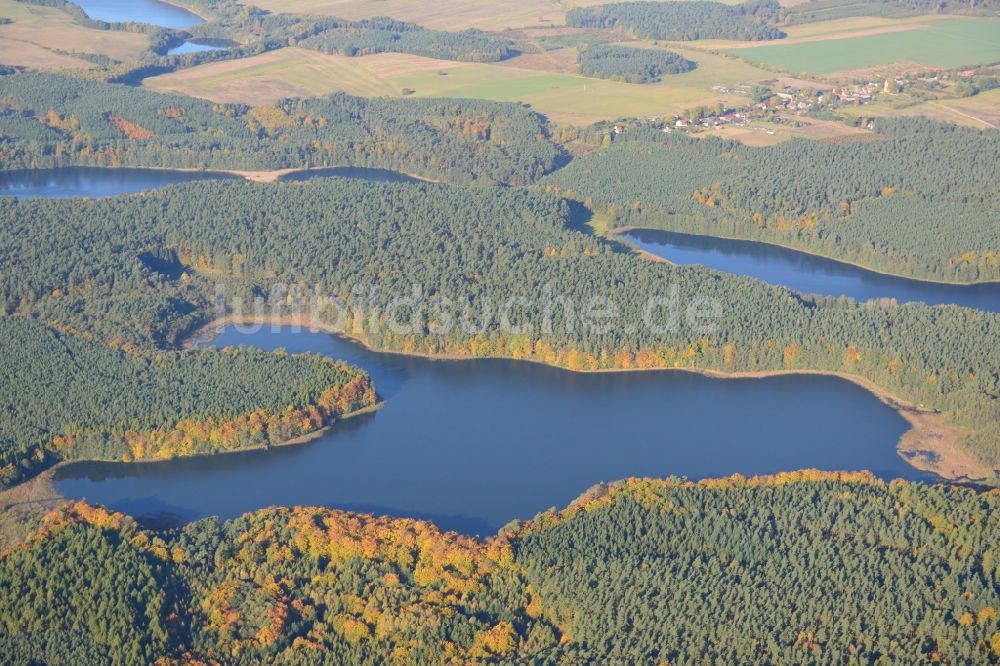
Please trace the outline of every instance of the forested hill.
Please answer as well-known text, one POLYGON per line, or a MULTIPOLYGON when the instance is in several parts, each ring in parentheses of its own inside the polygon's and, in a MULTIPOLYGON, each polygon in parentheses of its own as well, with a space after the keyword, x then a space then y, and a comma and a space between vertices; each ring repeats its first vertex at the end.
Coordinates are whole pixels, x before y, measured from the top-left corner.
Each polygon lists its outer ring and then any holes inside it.
POLYGON ((883 483, 866 474, 803 472, 749 480, 738 478, 693 483, 636 479, 593 488, 565 512, 550 511, 498 538, 480 541, 440 532, 428 522, 351 514, 322 508, 268 509, 222 523, 210 518, 164 534, 142 530, 128 517, 84 504, 69 505, 49 515, 26 546, 0 556, 0 651, 11 665, 192 663, 305 665, 445 663, 814 664, 938 663, 991 665, 1000 662, 1000 560, 1000 495, 903 482, 883 483))
POLYGON ((571 9, 566 14, 567 26, 616 29, 643 39, 659 39, 679 41, 706 39, 767 40, 782 38, 785 34, 775 26, 782 7, 774 0, 754 0, 735 5, 731 5, 703 0, 668 0, 660 2, 626 2, 571 9))
POLYGON ((116 349, 53 329, 25 317, 0 316, 0 415, 0 488, 10 485, 60 460, 85 459, 124 460, 160 459, 274 444, 322 427, 341 415, 375 404, 375 394, 370 379, 358 369, 317 356, 292 356, 249 350, 141 353, 116 349))
POLYGON ((354 22, 338 22, 336 26, 326 28, 314 36, 298 43, 298 45, 328 53, 356 56, 387 52, 407 53, 438 59, 479 62, 497 62, 512 55, 512 43, 508 40, 475 30, 452 32, 429 30, 417 25, 384 17, 378 17, 354 22))
POLYGON ((644 226, 770 241, 861 264, 878 270, 922 278, 968 281, 1000 279, 1000 190, 995 185, 1000 157, 1000 131, 979 130, 918 119, 878 119, 873 140, 836 144, 795 138, 763 149, 713 138, 694 139, 643 128, 620 135, 611 147, 577 160, 541 182, 551 190, 583 200, 612 216, 616 225, 644 226))
MULTIPOLYGON (((976 430, 965 444, 981 461, 1000 468, 1000 346, 1000 315, 948 306, 858 304, 842 299, 805 300, 782 288, 697 267, 673 267, 642 260, 603 240, 569 229, 571 209, 559 199, 518 189, 414 184, 377 184, 334 178, 264 186, 240 181, 202 181, 133 196, 92 201, 62 200, 0 201, 0 216, 9 222, 0 229, 0 295, 6 311, 37 315, 107 339, 121 336, 140 347, 168 343, 195 317, 209 314, 213 282, 223 282, 235 297, 267 296, 277 282, 338 297, 350 312, 348 332, 376 347, 408 351, 533 359, 577 369, 687 367, 723 370, 828 370, 861 375, 909 400, 947 411, 951 418, 976 430), (419 291, 417 315, 390 322, 386 310, 400 297, 410 298, 419 291), (704 308, 705 298, 718 306, 718 318, 700 321, 684 314, 704 308), (616 317, 588 314, 609 301, 616 317), (143 258, 153 252, 169 269, 143 258)), ((284 302, 285 292, 278 292, 271 304, 284 302)))
POLYGON ((595 44, 581 51, 578 56, 580 71, 583 75, 636 83, 653 83, 661 80, 662 76, 681 73, 694 69, 696 64, 671 51, 600 44, 595 44))
POLYGON ((473 100, 363 99, 342 94, 256 106, 221 104, 115 84, 107 84, 50 74, 22 73, 0 76, 0 163, 6 169, 78 165, 172 167, 205 167, 266 170, 292 167, 350 165, 383 167, 458 182, 493 180, 516 185, 530 182, 559 165, 563 159, 562 150, 549 140, 546 119, 520 105, 473 100))

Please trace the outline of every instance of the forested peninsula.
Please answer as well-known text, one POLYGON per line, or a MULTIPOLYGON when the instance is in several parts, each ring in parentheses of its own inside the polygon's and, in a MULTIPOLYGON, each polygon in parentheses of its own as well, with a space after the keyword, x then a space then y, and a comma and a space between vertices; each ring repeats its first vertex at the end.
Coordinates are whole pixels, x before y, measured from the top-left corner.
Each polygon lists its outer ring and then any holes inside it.
POLYGON ((305 507, 267 509, 224 522, 209 518, 166 533, 143 530, 129 517, 80 502, 51 512, 26 544, 0 556, 0 650, 13 665, 185 663, 270 664, 395 664, 456 662, 542 664, 602 662, 696 664, 709 657, 723 663, 996 663, 1000 658, 999 494, 897 481, 888 484, 867 474, 805 472, 750 479, 739 477, 701 481, 633 479, 593 487, 565 510, 550 510, 484 541, 438 531, 432 523, 305 507))
POLYGON ((117 339, 100 342, 49 327, 28 317, 0 316, 0 356, 4 380, 0 385, 0 488, 8 487, 62 460, 153 460, 264 447, 324 428, 340 417, 376 404, 376 394, 370 378, 359 369, 316 355, 292 356, 249 349, 143 352, 117 339))

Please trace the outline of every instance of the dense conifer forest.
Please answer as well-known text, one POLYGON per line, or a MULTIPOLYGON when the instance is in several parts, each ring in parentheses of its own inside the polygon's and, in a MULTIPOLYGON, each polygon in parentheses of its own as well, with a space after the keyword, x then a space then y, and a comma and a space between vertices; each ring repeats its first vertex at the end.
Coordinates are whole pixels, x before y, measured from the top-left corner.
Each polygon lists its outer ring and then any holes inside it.
POLYGON ((768 241, 906 276, 960 282, 1000 279, 1000 134, 914 118, 875 119, 863 140, 834 143, 795 139, 760 149, 717 138, 698 139, 623 118, 587 128, 555 127, 525 104, 466 99, 369 99, 341 94, 255 105, 216 103, 124 85, 167 70, 294 46, 349 57, 391 52, 468 62, 501 62, 521 49, 578 47, 582 75, 648 84, 697 66, 675 52, 602 43, 617 40, 779 40, 782 25, 853 16, 997 15, 999 0, 815 1, 782 8, 776 0, 627 2, 567 10, 568 31, 445 32, 386 17, 355 20, 267 11, 236 0, 180 0, 207 20, 186 30, 94 20, 69 0, 18 0, 66 11, 78 25, 148 35, 149 48, 137 61, 74 53, 100 67, 71 76, 27 72, 0 65, 0 171, 92 165, 267 171, 338 165, 390 169, 426 179, 379 183, 324 175, 259 184, 236 176, 99 199, 0 199, 0 662, 14 666, 542 664, 850 664, 1000 664, 1000 491, 876 478, 872 473, 805 470, 765 477, 626 479, 594 485, 564 509, 550 508, 483 539, 442 531, 433 522, 305 506, 268 508, 225 521, 214 518, 156 528, 101 506, 58 498, 53 465, 79 460, 148 461, 262 448, 306 438, 350 415, 378 407, 376 387, 364 370, 324 356, 243 348, 190 350, 192 337, 216 318, 317 322, 379 350, 462 358, 496 357, 544 363, 578 371, 676 369, 759 376, 775 372, 829 372, 852 378, 913 419, 945 424, 949 445, 1000 476, 1000 314, 957 307, 808 296, 743 276, 654 262, 590 228, 640 226, 768 241), (191 38, 233 40, 227 49, 169 56, 166 51, 191 38))
POLYGON ((599 663, 673 664, 732 663, 999 663, 1000 495, 898 481, 887 484, 866 474, 806 472, 764 478, 688 481, 635 479, 594 487, 564 511, 550 510, 485 542, 439 531, 428 522, 361 515, 320 508, 268 509, 222 523, 209 518, 166 533, 142 530, 130 518, 79 502, 49 514, 26 545, 0 556, 0 649, 12 664, 128 664, 209 662, 222 664, 599 663))
POLYGON ((239 181, 201 181, 139 195, 91 201, 36 200, 0 202, 0 216, 11 222, 3 228, 0 293, 6 312, 30 315, 144 348, 166 345, 212 312, 212 283, 219 282, 246 304, 256 297, 283 303, 288 291, 272 294, 274 284, 299 285, 302 293, 335 297, 317 315, 331 317, 346 310, 345 331, 380 348, 471 356, 506 356, 544 361, 576 369, 692 367, 726 370, 817 369, 859 374, 912 401, 947 411, 953 419, 976 430, 967 447, 991 466, 1000 461, 997 432, 1000 427, 999 315, 950 306, 859 304, 843 299, 805 299, 785 289, 696 267, 673 267, 641 260, 622 247, 572 229, 574 208, 552 196, 503 187, 466 187, 429 184, 378 184, 328 177, 299 183, 263 185, 239 181), (707 297, 718 304, 718 318, 699 324, 683 314, 707 297), (417 299, 416 316, 387 316, 390 306, 401 298, 417 299), (613 303, 614 319, 586 314, 595 300, 613 303))
POLYGON ((0 487, 11 485, 60 460, 81 459, 140 460, 220 452, 278 443, 325 426, 339 416, 375 404, 375 391, 369 378, 358 369, 317 356, 290 356, 245 349, 218 351, 141 353, 113 340, 110 346, 54 329, 26 317, 0 316, 0 353, 3 381, 0 385, 0 487))
POLYGON ((383 17, 354 22, 346 22, 336 27, 326 29, 318 34, 299 43, 298 45, 328 53, 356 56, 385 52, 400 52, 440 59, 481 62, 495 62, 511 56, 511 42, 479 31, 445 32, 424 29, 420 26, 383 17))
POLYGON ((696 64, 671 51, 625 47, 612 45, 597 44, 590 46, 579 53, 578 60, 581 73, 588 76, 624 81, 630 83, 651 83, 659 81, 665 75, 682 73, 694 69, 696 64))
POLYGON ((265 169, 337 165, 376 166, 456 181, 493 180, 515 184, 529 183, 564 162, 562 150, 549 140, 546 119, 520 105, 471 100, 423 100, 365 99, 342 94, 256 106, 220 104, 116 84, 107 84, 51 74, 22 73, 0 77, 0 162, 7 169, 77 165, 265 169))
POLYGON ((567 26, 617 29, 640 38, 680 41, 707 39, 768 40, 782 38, 785 34, 775 26, 781 11, 780 5, 775 0, 755 0, 734 5, 704 0, 680 1, 671 0, 660 2, 626 2, 571 9, 566 14, 567 26))
POLYGON ((652 227, 770 241, 851 261, 879 270, 916 277, 963 282, 1000 279, 1000 191, 995 186, 1000 155, 1000 131, 983 131, 919 119, 880 119, 875 122, 873 140, 834 144, 796 138, 770 147, 756 148, 714 138, 694 139, 641 128, 618 137, 613 146, 580 159, 541 182, 559 194, 576 197, 612 217, 615 225, 652 227))

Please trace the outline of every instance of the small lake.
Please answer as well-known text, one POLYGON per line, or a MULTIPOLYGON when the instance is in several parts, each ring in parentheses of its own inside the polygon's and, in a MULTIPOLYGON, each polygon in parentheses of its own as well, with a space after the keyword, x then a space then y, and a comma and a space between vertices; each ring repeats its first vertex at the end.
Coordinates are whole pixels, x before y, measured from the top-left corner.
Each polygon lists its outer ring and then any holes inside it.
POLYGON ((0 171, 0 195, 14 196, 20 198, 61 198, 84 197, 96 198, 147 191, 168 185, 200 180, 241 178, 235 175, 222 172, 132 168, 76 167, 64 167, 49 169, 0 171))
POLYGON ((200 38, 188 40, 177 46, 167 51, 165 55, 179 55, 209 51, 224 50, 240 45, 236 42, 231 40, 221 39, 200 38))
POLYGON ((84 498, 154 521, 187 521, 214 514, 225 518, 272 505, 320 505, 372 513, 433 519, 440 527, 472 534, 491 534, 513 518, 528 518, 552 506, 563 507, 594 483, 636 476, 704 478, 740 473, 751 475, 803 468, 871 470, 884 477, 929 478, 900 458, 894 447, 908 424, 894 411, 861 388, 835 377, 795 376, 737 380, 715 379, 685 372, 573 373, 532 363, 500 360, 439 361, 375 352, 338 337, 306 331, 264 329, 248 334, 228 327, 213 343, 218 346, 250 344, 266 349, 317 352, 357 364, 370 372, 386 405, 378 412, 338 422, 330 433, 308 444, 259 451, 146 464, 82 463, 62 468, 55 479, 58 490, 69 498, 84 498))
POLYGON ((333 177, 363 180, 370 182, 389 183, 423 183, 430 182, 396 171, 378 168, 356 167, 321 167, 294 171, 282 176, 278 181, 283 182, 303 181, 312 179, 333 177))
POLYGON ((677 264, 698 264, 721 271, 754 277, 773 284, 781 285, 802 293, 850 297, 860 301, 890 297, 901 303, 917 301, 931 305, 952 304, 995 312, 1000 310, 1000 282, 968 285, 943 284, 882 274, 842 262, 762 242, 726 239, 656 230, 640 229, 624 235, 642 249, 677 264))
POLYGON ((118 22, 139 22, 167 28, 180 29, 189 27, 205 22, 202 18, 178 6, 155 0, 76 0, 90 18, 111 23, 118 22))

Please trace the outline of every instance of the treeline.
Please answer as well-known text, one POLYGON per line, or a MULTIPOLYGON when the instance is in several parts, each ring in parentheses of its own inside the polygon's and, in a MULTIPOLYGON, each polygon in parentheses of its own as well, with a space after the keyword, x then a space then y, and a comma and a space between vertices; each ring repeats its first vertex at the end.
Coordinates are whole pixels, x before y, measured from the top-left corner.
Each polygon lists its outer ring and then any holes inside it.
POLYGON ((317 356, 292 356, 247 350, 141 353, 113 342, 108 346, 54 329, 27 317, 1 316, 0 321, 0 355, 4 380, 0 386, 0 487, 10 486, 57 461, 78 459, 145 460, 218 452, 277 443, 323 427, 339 416, 375 404, 374 388, 367 376, 355 368, 317 356))
MULTIPOLYGON (((447 60, 474 62, 497 62, 513 55, 512 42, 495 35, 472 29, 455 32, 431 30, 415 24, 381 16, 352 22, 336 18, 321 18, 290 14, 273 14, 262 12, 241 12, 238 19, 195 26, 184 32, 199 37, 232 40, 243 44, 235 50, 198 53, 164 59, 160 62, 186 66, 293 46, 353 57, 387 52, 404 53, 447 60)), ((173 43, 160 45, 153 50, 164 53, 173 43)))
POLYGON ((79 5, 69 0, 23 0, 32 4, 57 8, 67 13, 82 25, 99 30, 121 30, 149 34, 151 41, 148 57, 144 58, 142 66, 172 69, 214 60, 246 56, 288 46, 298 46, 351 56, 388 52, 407 53, 442 59, 477 62, 495 62, 512 56, 512 41, 477 30, 453 32, 431 30, 415 24, 384 17, 377 17, 355 21, 290 13, 272 13, 254 6, 222 0, 189 0, 188 4, 209 20, 182 30, 165 28, 136 22, 108 22, 89 18, 79 5), (228 51, 203 52, 161 58, 169 49, 183 41, 186 36, 232 40, 235 48, 228 51))
POLYGON ((200 36, 232 39, 245 43, 263 41, 271 48, 296 45, 350 56, 389 52, 407 53, 450 60, 481 62, 493 62, 507 58, 512 54, 512 42, 499 36, 472 29, 454 32, 431 30, 416 24, 381 16, 352 21, 338 18, 317 16, 306 13, 272 13, 251 5, 225 0, 191 0, 191 4, 204 10, 215 19, 209 23, 191 28, 190 33, 200 36))
POLYGON ((853 0, 811 0, 784 9, 784 21, 788 24, 798 24, 860 16, 871 16, 892 18, 928 14, 952 14, 994 16, 1000 14, 1000 2, 996 0, 972 0, 967 2, 960 0, 888 0, 857 2, 853 0))
POLYGON ((365 99, 337 93, 328 97, 257 106, 218 104, 176 95, 49 74, 19 73, 0 76, 0 162, 7 169, 78 165, 263 169, 347 165, 380 167, 461 182, 492 180, 515 184, 529 183, 564 162, 563 151, 549 140, 546 119, 520 105, 473 100, 423 100, 365 99))
POLYGON ((429 30, 415 24, 399 21, 384 16, 353 22, 343 22, 299 43, 302 47, 350 56, 356 56, 387 52, 406 53, 440 59, 479 62, 495 62, 510 57, 512 43, 508 40, 475 30, 452 32, 429 30))
POLYGON ((164 534, 140 529, 130 518, 79 502, 50 513, 26 545, 0 557, 0 650, 11 664, 128 664, 195 662, 227 664, 552 663, 1000 663, 999 495, 905 482, 882 483, 870 475, 804 471, 753 479, 732 478, 694 483, 635 479, 593 488, 563 512, 551 510, 484 542, 440 531, 428 522, 360 515, 319 508, 268 509, 222 523, 210 518, 164 534))
POLYGON ((838 144, 796 139, 760 149, 714 138, 694 139, 640 127, 620 136, 611 147, 576 161, 541 182, 561 194, 584 198, 597 209, 610 214, 617 225, 651 226, 674 230, 770 241, 858 263, 882 271, 917 277, 965 282, 1000 279, 1000 192, 993 184, 1000 157, 1000 132, 978 130, 919 119, 877 119, 873 140, 838 144))
POLYGON ((805 299, 781 288, 696 267, 670 267, 637 259, 616 245, 570 229, 575 210, 553 197, 503 187, 458 187, 424 184, 376 184, 334 178, 264 186, 240 181, 207 181, 166 188, 143 195, 91 201, 43 200, 1 202, 3 259, 0 263, 0 301, 9 312, 32 314, 107 338, 123 336, 139 347, 177 338, 179 328, 189 325, 183 314, 204 312, 212 300, 211 279, 248 303, 258 296, 270 311, 288 299, 285 290, 272 295, 275 282, 337 298, 320 317, 346 311, 345 332, 380 348, 470 356, 501 356, 537 360, 576 369, 684 367, 730 370, 816 369, 858 374, 911 401, 945 410, 952 419, 974 430, 966 445, 979 459, 995 467, 1000 460, 1000 349, 993 342, 1000 334, 1000 315, 959 308, 857 304, 845 299, 805 299), (176 257, 177 269, 158 272, 140 256, 154 249, 176 257), (684 314, 707 299, 719 307, 703 329, 684 314), (610 303, 614 316, 595 320, 589 312, 595 303, 610 303), (415 300, 412 310, 391 311, 401 297, 415 300))
POLYGON ((657 82, 665 75, 682 73, 694 69, 696 64, 671 51, 598 44, 587 47, 579 53, 578 58, 581 73, 589 76, 641 84, 657 82))
POLYGON ((566 13, 566 22, 568 26, 619 30, 643 39, 656 39, 682 41, 705 39, 768 40, 782 38, 785 34, 776 26, 782 7, 774 0, 755 0, 734 5, 702 0, 682 1, 669 0, 662 2, 627 2, 572 9, 566 13))

